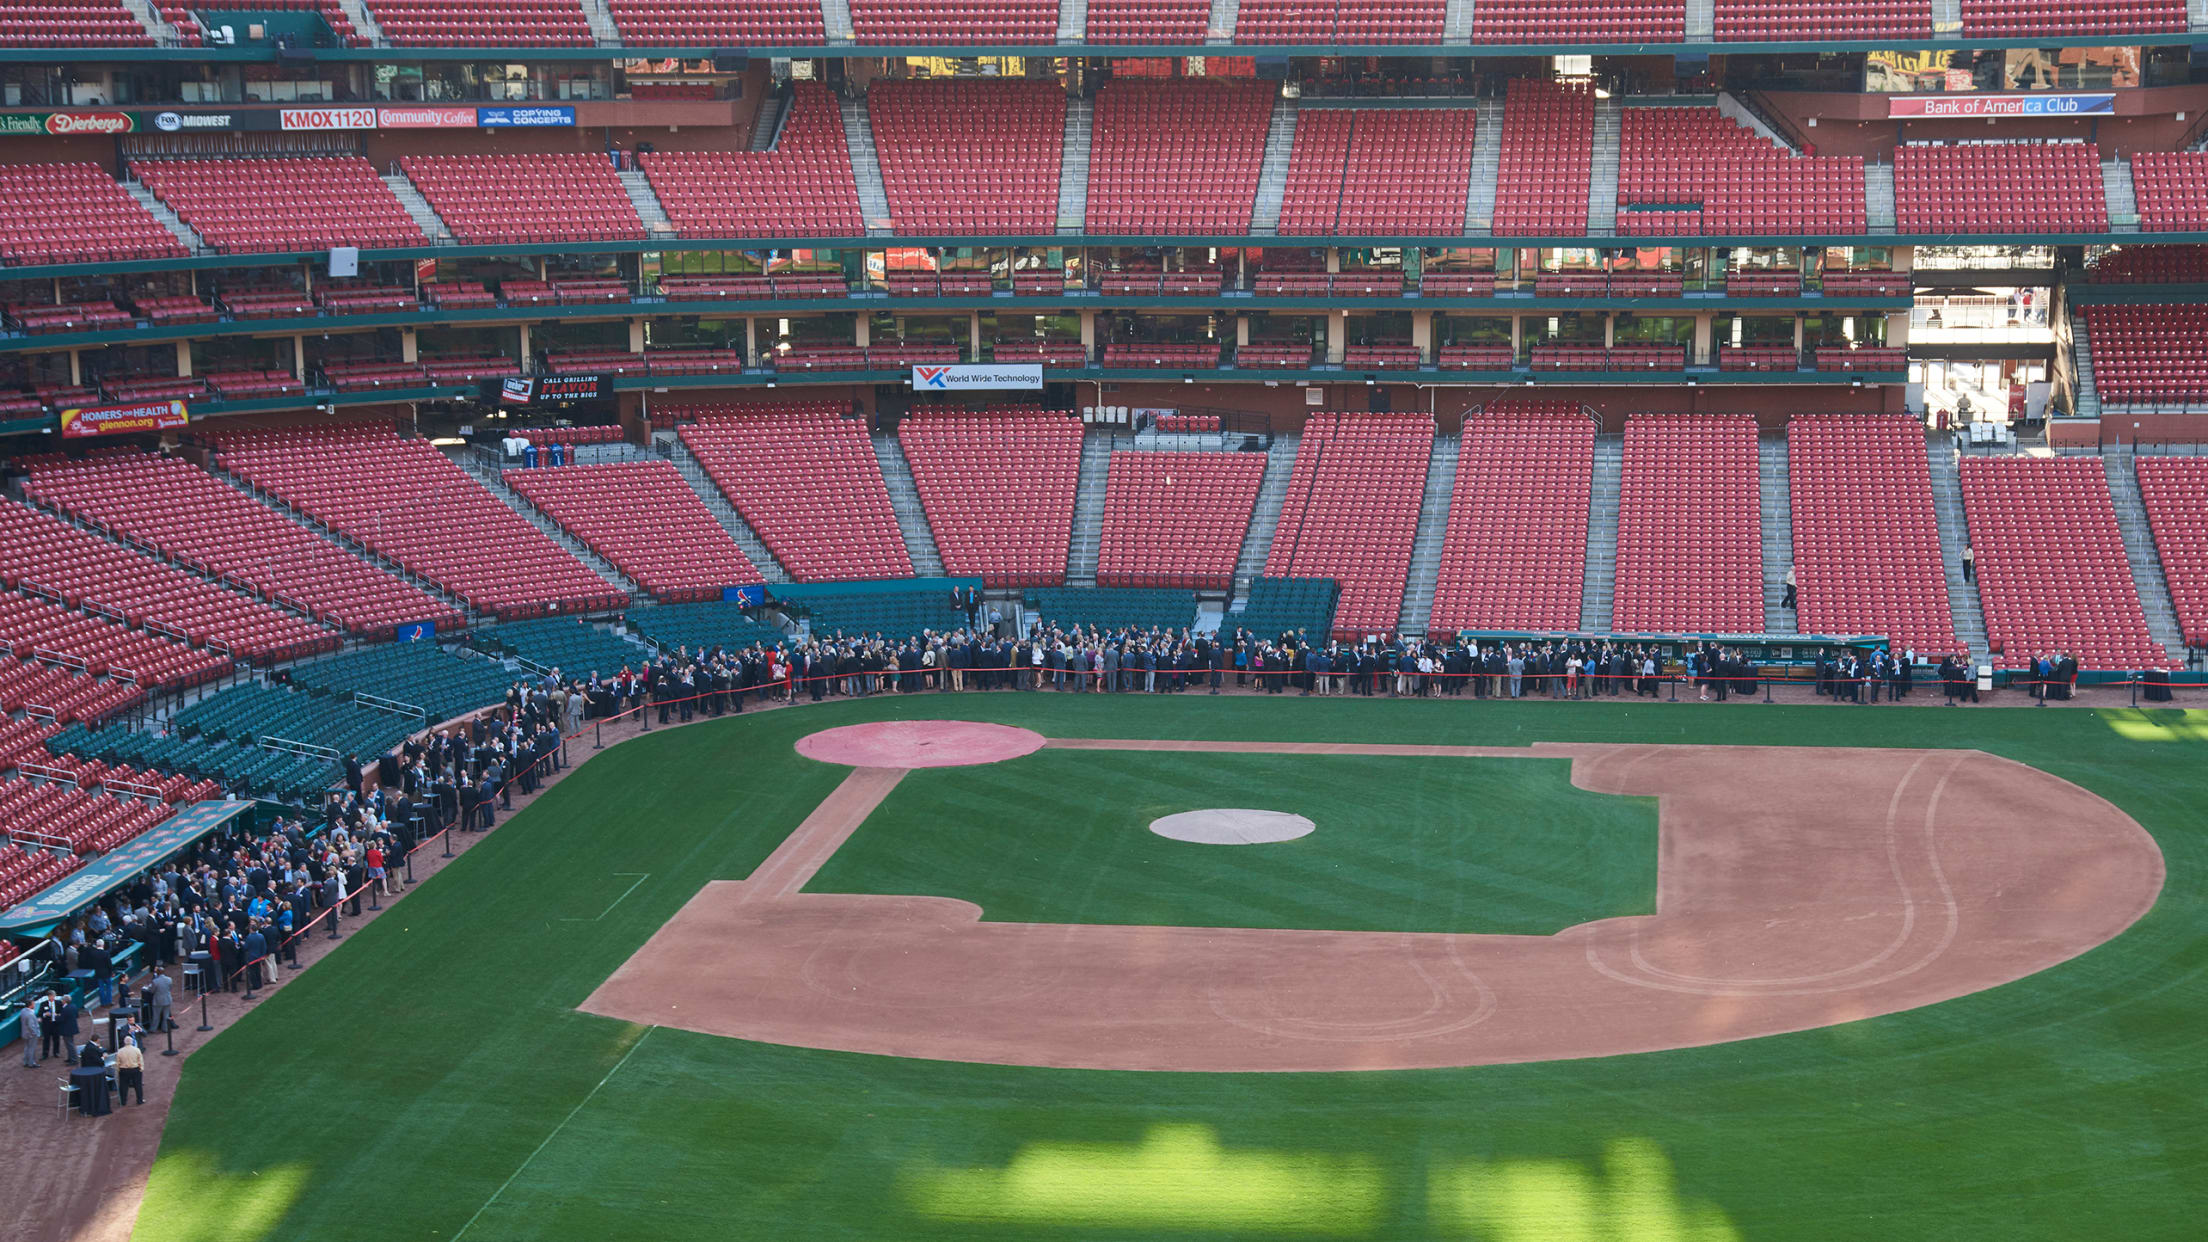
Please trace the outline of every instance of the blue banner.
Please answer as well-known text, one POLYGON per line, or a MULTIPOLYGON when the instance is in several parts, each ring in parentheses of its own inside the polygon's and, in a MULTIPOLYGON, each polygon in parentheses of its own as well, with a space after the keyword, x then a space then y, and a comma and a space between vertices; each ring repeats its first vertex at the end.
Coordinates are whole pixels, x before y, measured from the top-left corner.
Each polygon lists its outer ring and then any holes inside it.
POLYGON ((433 637, 435 633, 435 622, 425 621, 398 625, 395 629, 394 642, 401 644, 413 642, 433 637))
POLYGON ((724 602, 733 602, 742 607, 755 607, 763 605, 765 601, 765 589, 763 585, 739 586, 724 587, 722 598, 724 602))
POLYGON ((483 127, 573 127, 576 123, 575 107, 568 105, 554 106, 517 106, 479 107, 477 111, 478 126, 483 127))

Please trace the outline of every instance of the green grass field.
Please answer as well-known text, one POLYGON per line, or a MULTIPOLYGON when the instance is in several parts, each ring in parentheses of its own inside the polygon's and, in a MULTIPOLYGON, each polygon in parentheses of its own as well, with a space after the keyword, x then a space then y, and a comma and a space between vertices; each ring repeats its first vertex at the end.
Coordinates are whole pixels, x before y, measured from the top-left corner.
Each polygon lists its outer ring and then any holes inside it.
MULTIPOLYGON (((1514 1242, 1705 1242, 1718 1239, 2150 1239, 2198 1237, 2207 1196, 2208 908, 2203 902, 2208 717, 2180 713, 1280 700, 1000 695, 888 700, 756 715, 654 735, 590 764, 190 1059, 137 1231, 148 1242, 280 1239, 351 1240, 1026 1239, 1483 1238, 1514 1242), (844 774, 790 752, 800 734, 858 720, 951 715, 1018 723, 1057 736, 1360 740, 1516 745, 1546 740, 1979 747, 2044 768, 2109 797, 2156 835, 2170 867, 2160 904, 2125 935, 2069 963, 2007 986, 1925 1009, 1782 1038, 1601 1060, 1385 1074, 1201 1075, 1036 1070, 889 1059, 752 1044, 586 1016, 573 1008, 708 880, 745 876, 844 774)), ((939 879, 1001 919, 1066 911, 1142 915, 1144 858, 1092 843, 1041 864, 1003 857, 960 869, 958 856, 854 840, 864 850, 834 867, 878 884, 939 879), (1094 873, 1099 887, 1043 895, 1032 880, 1094 873)), ((956 805, 956 785, 929 775, 882 812, 1004 854, 1002 827, 925 810, 956 805)), ((1344 897, 1219 894, 1283 922, 1364 905, 1344 897)), ((1208 890, 1194 875, 1161 897, 1176 914, 1208 890)), ((1447 858, 1397 860, 1405 873, 1451 865, 1447 858)), ((1082 790, 1049 788, 1052 817, 1082 790)), ((1407 903, 1446 921, 1446 897, 1407 903)), ((1283 862, 1279 885, 1313 883, 1283 862)))
POLYGON ((807 887, 814 892, 940 895, 974 901, 992 921, 1547 934, 1591 919, 1654 913, 1658 835, 1654 799, 1598 795, 1570 786, 1569 761, 1560 759, 1449 759, 1047 750, 1002 764, 912 772, 807 887), (1169 840, 1147 830, 1154 818, 1204 808, 1258 808, 1302 813, 1317 825, 1311 835, 1289 842, 1234 848, 1169 840))

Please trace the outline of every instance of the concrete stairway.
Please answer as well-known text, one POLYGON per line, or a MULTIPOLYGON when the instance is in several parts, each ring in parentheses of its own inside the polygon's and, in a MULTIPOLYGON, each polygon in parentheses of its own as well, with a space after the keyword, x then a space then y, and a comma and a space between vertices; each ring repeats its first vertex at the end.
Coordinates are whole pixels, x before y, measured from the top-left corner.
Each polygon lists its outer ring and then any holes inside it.
POLYGON ((218 467, 208 467, 211 475, 317 536, 342 547, 395 577, 460 611, 472 624, 486 619, 474 611, 463 598, 354 539, 310 517, 283 501, 259 491, 237 476, 218 467))
POLYGON ((134 180, 122 182, 124 188, 188 249, 197 252, 206 248, 204 241, 164 203, 148 189, 134 180))
POLYGON ((1085 42, 1088 0, 1059 0, 1058 42, 1062 44, 1085 42))
POLYGON ((1398 634, 1424 635, 1428 628, 1460 454, 1460 436, 1456 434, 1437 434, 1430 456, 1428 472, 1397 626, 1398 634))
POLYGON ((1207 42, 1231 43, 1238 14, 1239 0, 1211 0, 1210 13, 1207 23, 1207 42))
POLYGON ((1935 35, 1943 37, 1952 37, 1960 33, 1961 25, 1960 0, 1931 0, 1931 11, 1933 31, 1935 35))
POLYGON ((2208 0, 2187 0, 2188 26, 2189 32, 2194 33, 2208 32, 2208 0))
POLYGON ((1759 474, 1764 610, 1764 629, 1766 633, 1789 634, 1800 632, 1796 612, 1783 607, 1785 573, 1793 561, 1789 464, 1787 440, 1782 435, 1759 437, 1759 474))
POLYGON ((403 173, 382 174, 381 179, 416 223, 432 241, 449 240, 452 236, 450 229, 427 202, 425 197, 403 173))
POLYGON ((1275 101, 1256 193, 1251 229, 1253 233, 1274 233, 1277 229, 1283 201, 1298 112, 1296 101, 1280 97, 1275 101))
POLYGON ((339 0, 339 7, 357 31, 375 44, 385 43, 384 33, 363 0, 339 0))
POLYGON ((778 141, 782 125, 786 118, 792 99, 790 88, 786 85, 771 89, 756 115, 746 147, 752 151, 772 151, 778 141))
POLYGON ((649 236, 654 237, 672 237, 676 231, 653 190, 645 173, 641 171, 622 171, 618 175, 649 236))
POLYGON ((175 27, 162 18, 156 9, 145 0, 123 0, 124 7, 136 17, 158 44, 177 45, 182 37, 175 27))
POLYGON ((591 549, 585 541, 572 535, 506 484, 499 470, 475 472, 490 493, 603 578, 629 592, 637 601, 649 598, 642 585, 621 572, 612 562, 591 549))
POLYGON ((1483 234, 1491 228, 1499 174, 1500 142, 1504 118, 1504 107, 1502 101, 1482 99, 1477 103, 1477 119, 1467 204, 1466 233, 1483 234))
POLYGON ((1083 98, 1069 98, 1064 125, 1063 149, 1056 224, 1059 229, 1079 230, 1084 228, 1093 118, 1093 102, 1083 98))
POLYGON ((609 11, 606 0, 579 0, 583 11, 594 38, 600 46, 618 45, 621 41, 620 32, 609 11))
POLYGON ((1131 438, 1123 444, 1115 432, 1105 430, 1091 430, 1084 436, 1069 546, 1066 586, 1095 587, 1105 505, 1107 479, 1110 455, 1115 448, 1131 446, 1131 438))
POLYGON ((1989 651, 1982 605, 1975 583, 1964 582, 1961 566, 1961 550, 1969 544, 1967 517, 1961 498, 1957 449, 1951 435, 1927 434, 1927 450, 1936 519, 1940 533, 1943 563, 1955 632, 1969 650, 1974 664, 1986 661, 1989 651))
POLYGON ((1622 492, 1623 437, 1619 434, 1600 433, 1595 442, 1580 625, 1583 631, 1607 631, 1612 628, 1618 510, 1622 492))
POLYGON ((1462 46, 1470 43, 1473 26, 1473 10, 1474 0, 1446 0, 1443 39, 1444 44, 1462 46))
POLYGON ((1706 43, 1714 41, 1714 0, 1685 0, 1685 23, 1684 40, 1689 43, 1706 43))
POLYGON ((1896 227, 1896 207, 1893 166, 1889 163, 1867 162, 1865 166, 1866 229, 1871 232, 1892 232, 1896 227))
POLYGON ((853 38, 854 25, 849 8, 848 0, 822 0, 825 35, 831 43, 850 43, 853 38))
POLYGON ((841 99, 840 109, 863 215, 870 233, 888 233, 890 225, 890 211, 864 99, 841 99))
POLYGON ((2072 313, 2070 320, 2073 359, 2075 367, 2076 383, 2073 399, 2074 413, 2081 418, 2099 418, 2102 414, 2102 405, 2094 379, 2087 325, 2083 315, 2072 313))
POLYGON ((2102 460, 2131 571, 2152 636, 2178 661, 2184 658, 2183 637, 2168 584, 2153 537, 2136 474, 2136 457, 2129 453, 2104 453, 2102 460))
POLYGON ((1594 145, 1589 190, 1588 235, 1609 235, 1615 232, 1622 125, 1621 110, 1616 99, 1597 99, 1594 127, 1594 145))
POLYGON ((2109 225, 2112 232, 2138 232, 2140 220, 2130 163, 2127 158, 2104 159, 2101 166, 2109 225))
POLYGON ((1251 584, 1263 572, 1282 511, 1300 437, 1300 433, 1284 433, 1277 436, 1268 450, 1266 466, 1250 524, 1236 566, 1233 589, 1236 608, 1246 602, 1251 584))
POLYGON ((791 581, 790 576, 774 557, 757 533, 727 499, 686 445, 678 437, 672 440, 671 459, 686 482, 768 582, 779 583, 791 581))
POLYGON ((870 438, 917 577, 944 577, 945 569, 907 461, 894 433, 871 433, 870 438))

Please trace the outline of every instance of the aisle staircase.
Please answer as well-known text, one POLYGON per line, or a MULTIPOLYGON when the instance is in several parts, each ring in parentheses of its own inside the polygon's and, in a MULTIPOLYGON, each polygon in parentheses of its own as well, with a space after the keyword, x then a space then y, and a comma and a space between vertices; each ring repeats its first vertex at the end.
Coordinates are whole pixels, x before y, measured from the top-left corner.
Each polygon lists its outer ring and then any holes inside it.
POLYGON ((449 241, 452 237, 451 230, 437 214, 417 187, 402 173, 382 174, 381 179, 415 222, 432 241, 449 241))
POLYGON ((492 469, 484 471, 472 471, 490 493, 542 532, 552 541, 607 581, 628 592, 633 600, 642 601, 651 598, 641 584, 620 571, 612 562, 591 548, 586 541, 570 533, 556 521, 507 485, 500 470, 492 469))
POLYGON ((373 44, 384 44, 386 40, 380 26, 363 0, 339 0, 339 7, 358 33, 366 38, 373 44))
POLYGON ((620 31, 609 10, 606 0, 580 0, 580 4, 594 39, 599 46, 618 46, 622 41, 620 31))
POLYGON ((825 36, 832 43, 851 43, 854 37, 854 25, 847 0, 821 0, 825 36))
POLYGON ((787 83, 771 88, 755 116, 747 144, 749 150, 757 152, 772 151, 777 143, 792 100, 792 92, 787 83))
POLYGON ((1267 462, 1248 531, 1237 562, 1233 586, 1234 607, 1239 608, 1247 601, 1250 585, 1263 572, 1283 508, 1287 489, 1300 439, 1300 433, 1278 434, 1267 451, 1267 462))
POLYGON ((1928 432, 1926 444, 1936 518, 1940 534, 1943 562, 1955 632, 1970 652, 1973 664, 1984 663, 1990 655, 1981 600, 1975 583, 1964 581, 1961 566, 1961 551, 1969 542, 1967 516, 1961 497, 1958 456, 1953 436, 1928 432))
POLYGON ((1085 43, 1088 0, 1059 0, 1058 39, 1059 44, 1085 43))
POLYGON ((1689 44, 1714 42, 1714 0, 1685 0, 1685 18, 1684 41, 1689 44))
POLYGON ((121 183, 126 191, 142 205, 189 250, 196 253, 206 250, 206 244, 192 228, 183 222, 177 214, 147 188, 135 180, 128 180, 121 183))
POLYGON ((1591 236, 1603 236, 1615 233, 1622 126, 1622 114, 1617 99, 1597 99, 1594 127, 1594 147, 1590 174, 1587 233, 1591 236))
POLYGON ((1253 207, 1251 229, 1253 233, 1275 233, 1277 229, 1281 212, 1298 114, 1297 101, 1281 97, 1275 101, 1253 207))
POLYGON ((1110 456, 1115 447, 1122 447, 1115 432, 1107 430, 1089 430, 1083 439, 1068 555, 1066 586, 1095 587, 1105 506, 1107 478, 1110 456))
POLYGON ((783 583, 791 581, 790 576, 774 557, 762 539, 719 489, 705 469, 678 436, 672 440, 669 458, 687 483, 768 583, 783 583))
POLYGON ((617 173, 649 236, 655 238, 672 238, 675 234, 674 226, 656 196, 645 172, 632 170, 617 173))
POLYGON ((2072 313, 2070 318, 2071 344, 2075 373, 2075 386, 2073 394, 2073 412, 2077 417, 2097 419, 2103 415, 2102 403, 2095 384, 2086 320, 2082 314, 2072 313))
POLYGON ((1866 161, 1865 168, 1866 230, 1873 233, 1892 232, 1897 228, 1893 167, 1890 163, 1866 161))
POLYGON ((2130 161, 2126 157, 2103 159, 2101 170, 2110 232, 2138 232, 2140 221, 2130 161))
POLYGON ((1623 434, 1598 433, 1595 441, 1580 624, 1582 630, 1601 632, 1612 629, 1618 512, 1622 493, 1623 434))
POLYGON ((1764 632, 1775 634, 1800 633, 1797 612, 1783 607, 1785 574, 1793 561, 1788 443, 1784 435, 1759 437, 1759 476, 1762 553, 1764 632))
POLYGON ((2109 451, 2103 453, 2102 460, 2132 576, 2153 638, 2164 647, 2173 660, 2183 661, 2185 653, 2183 637, 2171 593, 2154 540, 2137 477, 2135 454, 2109 451))
POLYGON ((1504 108, 1501 101, 1484 99, 1478 102, 1470 185, 1467 201, 1466 233, 1483 234, 1491 229, 1499 172, 1501 137, 1504 120, 1504 108))
POLYGON ((895 433, 875 432, 869 436, 914 569, 916 577, 942 577, 946 571, 909 466, 895 433))
POLYGON ((1443 39, 1443 43, 1461 47, 1470 44, 1473 26, 1473 12, 1474 0, 1446 0, 1443 39))
POLYGON ((1397 627, 1398 634, 1424 636, 1428 629, 1459 461, 1461 436, 1453 434, 1437 434, 1433 444, 1397 627))
POLYGON ((887 234, 891 228, 890 210, 864 98, 839 100, 839 105, 862 212, 870 234, 887 234))
POLYGON ((1213 43, 1232 43, 1239 7, 1239 0, 1211 0, 1210 12, 1207 27, 1206 41, 1213 43))
POLYGON ((1086 206, 1093 120, 1093 102, 1084 98, 1068 98, 1064 124, 1063 147, 1056 222, 1059 229, 1079 231, 1086 226, 1086 206))

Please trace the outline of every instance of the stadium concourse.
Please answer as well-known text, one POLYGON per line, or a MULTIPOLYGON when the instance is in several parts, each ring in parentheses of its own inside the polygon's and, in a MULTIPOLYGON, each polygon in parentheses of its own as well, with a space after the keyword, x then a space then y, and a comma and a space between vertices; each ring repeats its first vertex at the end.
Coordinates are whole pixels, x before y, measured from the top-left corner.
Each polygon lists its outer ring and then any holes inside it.
MULTIPOLYGON (((1869 706, 2192 707, 2208 642, 2208 76, 2194 62, 2208 16, 2175 0, 1580 4, 1559 0, 826 0, 292 0, 240 10, 126 0, 0 0, 0 1015, 69 1002, 110 1043, 150 970, 211 981, 219 1028, 357 917, 598 747, 653 729, 767 709, 995 714, 1237 722, 1461 718, 1468 728, 1562 728, 1711 701, 1692 728, 1726 736, 1766 701, 1866 719, 1869 706)), ((34 1240, 127 1236, 180 1065, 154 1058, 148 1112, 47 1129, 0 1176, 34 1240)), ((2061 712, 1955 711, 1896 728, 1936 748, 2061 712)), ((52 1074, 10 1083, 11 1108, 52 1107, 52 1074)))

